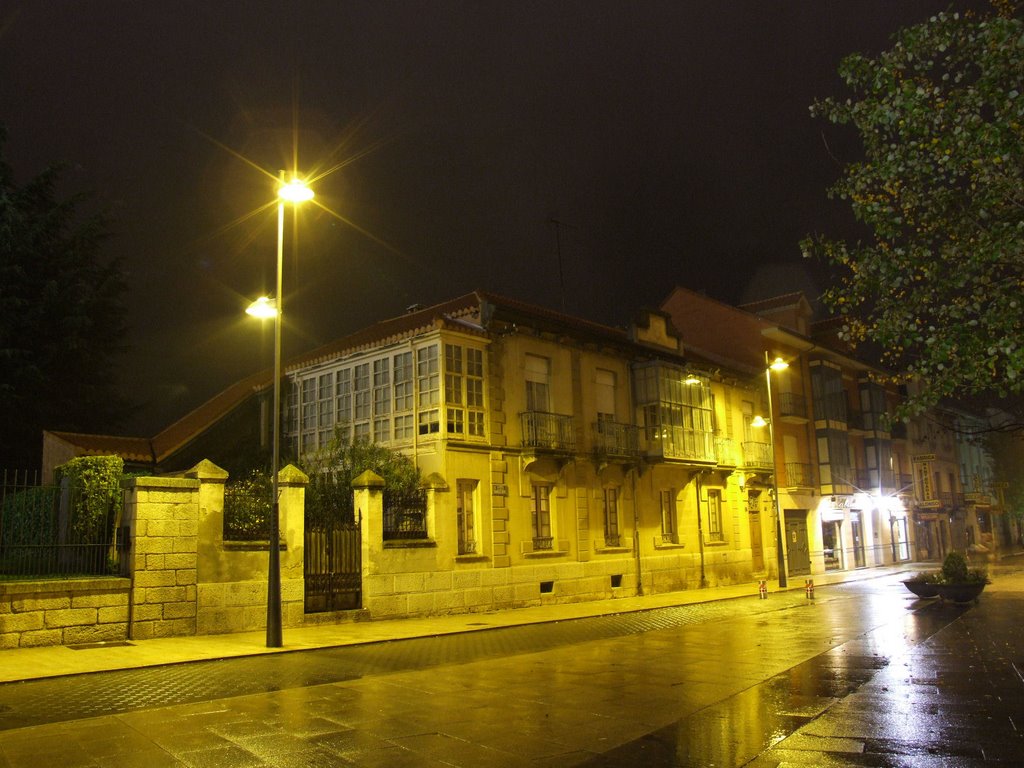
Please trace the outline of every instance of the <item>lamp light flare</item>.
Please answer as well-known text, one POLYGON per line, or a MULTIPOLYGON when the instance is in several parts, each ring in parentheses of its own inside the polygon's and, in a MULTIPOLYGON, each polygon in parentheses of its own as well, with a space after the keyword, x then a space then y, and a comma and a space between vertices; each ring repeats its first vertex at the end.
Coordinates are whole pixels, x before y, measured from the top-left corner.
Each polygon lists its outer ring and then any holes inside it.
POLYGON ((274 319, 277 315, 277 307, 275 299, 267 296, 262 296, 253 301, 245 310, 248 315, 261 319, 274 319))
POLYGON ((787 369, 790 365, 780 357, 776 357, 774 361, 769 365, 769 368, 774 371, 779 371, 787 369))
POLYGON ((314 197, 314 191, 299 179, 295 178, 280 187, 278 191, 278 197, 282 200, 293 203, 298 203, 310 200, 314 197))

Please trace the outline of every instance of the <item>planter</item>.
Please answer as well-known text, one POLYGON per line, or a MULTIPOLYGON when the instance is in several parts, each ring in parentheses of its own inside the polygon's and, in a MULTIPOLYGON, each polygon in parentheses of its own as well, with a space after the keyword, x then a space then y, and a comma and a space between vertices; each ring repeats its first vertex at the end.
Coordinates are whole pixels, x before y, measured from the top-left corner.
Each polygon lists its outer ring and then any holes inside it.
POLYGON ((978 582, 974 583, 965 583, 943 584, 936 585, 938 588, 938 594, 941 599, 956 603, 968 603, 976 601, 985 587, 985 582, 978 582))
POLYGON ((931 599, 939 596, 939 585, 933 582, 906 580, 902 582, 906 587, 910 591, 919 598, 926 599, 931 599))

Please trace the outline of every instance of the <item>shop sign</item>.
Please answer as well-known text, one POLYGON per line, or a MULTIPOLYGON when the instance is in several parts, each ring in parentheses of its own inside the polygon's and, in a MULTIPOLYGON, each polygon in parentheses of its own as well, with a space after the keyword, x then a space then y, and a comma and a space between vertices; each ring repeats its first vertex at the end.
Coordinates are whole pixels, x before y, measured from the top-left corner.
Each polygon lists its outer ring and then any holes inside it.
POLYGON ((918 501, 916 505, 920 508, 941 508, 942 504, 941 500, 935 499, 928 499, 926 500, 918 501))
POLYGON ((915 463, 925 463, 935 461, 937 455, 933 454, 920 454, 912 457, 912 461, 915 463))

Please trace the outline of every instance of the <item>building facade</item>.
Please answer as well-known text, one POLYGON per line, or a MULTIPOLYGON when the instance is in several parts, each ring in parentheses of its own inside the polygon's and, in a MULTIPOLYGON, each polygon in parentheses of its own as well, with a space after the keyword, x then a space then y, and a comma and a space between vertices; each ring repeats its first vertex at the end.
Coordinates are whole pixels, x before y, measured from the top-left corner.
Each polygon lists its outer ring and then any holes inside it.
POLYGON ((774 575, 775 549, 767 440, 753 437, 748 423, 757 385, 686 351, 666 315, 650 311, 629 331, 598 325, 505 298, 479 292, 398 318, 298 360, 286 368, 291 387, 285 433, 299 455, 321 450, 331 439, 370 440, 406 453, 441 492, 434 493, 432 540, 391 543, 364 575, 365 604, 372 612, 375 595, 386 595, 396 579, 427 591, 438 573, 453 573, 477 587, 467 610, 519 605, 542 600, 579 600, 745 582, 774 575))

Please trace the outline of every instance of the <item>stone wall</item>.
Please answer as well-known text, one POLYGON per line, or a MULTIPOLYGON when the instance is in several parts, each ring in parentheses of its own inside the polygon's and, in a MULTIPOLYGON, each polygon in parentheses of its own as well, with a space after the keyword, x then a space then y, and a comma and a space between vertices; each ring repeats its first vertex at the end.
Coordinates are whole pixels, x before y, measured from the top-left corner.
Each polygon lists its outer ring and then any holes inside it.
MULTIPOLYGON (((205 460, 180 477, 143 477, 127 479, 122 523, 129 531, 130 550, 124 553, 125 577, 0 582, 0 648, 79 644, 258 630, 266 627, 268 552, 269 542, 225 542, 223 536, 225 471, 205 460)), ((280 473, 282 626, 290 627, 304 624, 304 492, 308 477, 291 465, 280 473)))
POLYGON ((0 648, 9 648, 124 641, 128 638, 130 580, 121 578, 80 578, 82 579, 0 582, 0 648))

